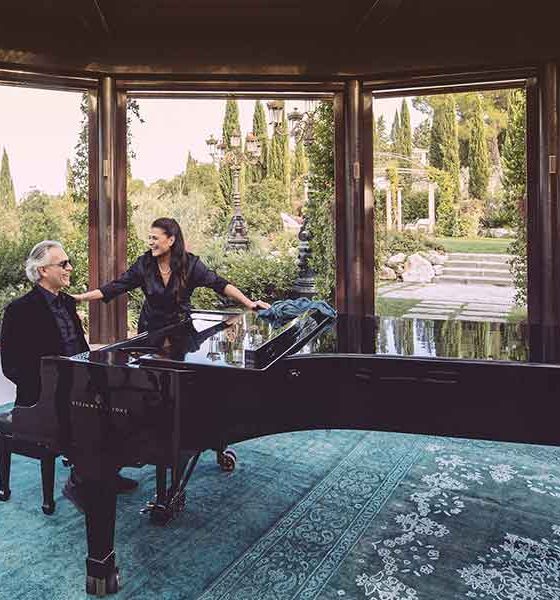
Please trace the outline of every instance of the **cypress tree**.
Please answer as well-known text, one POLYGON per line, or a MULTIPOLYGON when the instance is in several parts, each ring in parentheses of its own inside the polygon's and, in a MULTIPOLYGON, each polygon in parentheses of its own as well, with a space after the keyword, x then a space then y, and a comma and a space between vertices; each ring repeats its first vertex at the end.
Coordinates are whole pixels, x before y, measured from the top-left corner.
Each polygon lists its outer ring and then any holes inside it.
POLYGON ((76 192, 75 176, 70 159, 67 159, 66 164, 65 189, 65 195, 68 199, 73 200, 76 192))
POLYGON ((388 152, 389 148, 389 140, 387 132, 386 123, 382 114, 376 121, 374 119, 374 152, 388 152))
MULTIPOLYGON (((412 133, 410 119, 410 114, 407 101, 403 98, 401 107, 400 118, 400 143, 399 154, 405 157, 411 158, 412 154, 412 133)), ((402 173, 402 179, 406 194, 410 193, 412 186, 412 175, 409 173, 402 173)), ((411 169, 411 162, 406 160, 401 159, 400 166, 405 169, 411 169)))
POLYGON ((477 94, 475 109, 472 119, 472 124, 469 142, 469 152, 468 156, 469 172, 469 193, 473 198, 481 199, 485 196, 488 185, 490 173, 490 168, 488 151, 485 134, 484 118, 482 100, 480 94, 477 94))
POLYGON ((519 207, 525 195, 526 185, 526 123, 525 96, 523 90, 513 90, 509 93, 507 112, 508 119, 504 143, 502 150, 502 182, 506 198, 506 207, 511 221, 519 214, 519 207))
POLYGON ((288 135, 288 126, 284 110, 284 117, 282 123, 276 126, 272 139, 270 150, 270 158, 268 171, 268 175, 282 182, 289 187, 290 177, 290 161, 288 135))
POLYGON ((407 101, 403 97, 400 116, 400 124, 401 154, 407 157, 411 157, 412 153, 412 134, 410 118, 410 114, 407 101))
POLYGON ((253 165, 247 168, 247 183, 257 183, 263 180, 267 174, 267 169, 269 149, 268 129, 266 115, 264 108, 260 100, 256 100, 253 115, 253 133, 260 143, 261 153, 260 159, 258 165, 253 165))
POLYGON ((295 152, 294 157, 292 174, 293 180, 303 176, 307 174, 307 159, 304 145, 303 140, 298 140, 296 144, 295 152))
POLYGON ((16 204, 15 192, 10 170, 8 155, 4 147, 2 155, 2 159, 0 169, 0 207, 7 209, 15 208, 16 204))
POLYGON ((509 92, 507 112, 508 119, 504 143, 502 151, 502 166, 503 170, 502 181, 506 198, 506 211, 510 223, 516 229, 516 237, 508 248, 511 258, 510 263, 516 291, 515 300, 518 305, 526 305, 527 299, 527 238, 526 215, 526 100, 524 90, 513 90, 509 92))
POLYGON ((431 126, 429 119, 425 119, 414 129, 413 138, 413 146, 417 148, 426 149, 430 148, 431 126))
POLYGON ((446 172, 451 178, 453 193, 455 198, 458 199, 460 194, 459 175, 460 166, 459 159, 459 152, 458 129, 456 115, 456 105, 454 96, 450 94, 445 96, 443 102, 435 109, 431 135, 429 156, 430 158, 430 165, 446 172))
MULTIPOLYGON (((231 137, 234 131, 240 131, 239 112, 238 104, 236 98, 229 98, 226 102, 225 114, 222 129, 222 139, 225 145, 227 151, 231 149, 231 137)), ((231 168, 227 165, 220 166, 220 188, 225 201, 230 203, 233 186, 233 177, 231 168)))
POLYGON ((401 141, 400 122, 399 113, 397 109, 396 111, 391 130, 390 138, 390 142, 391 152, 396 154, 400 154, 401 146, 401 141))

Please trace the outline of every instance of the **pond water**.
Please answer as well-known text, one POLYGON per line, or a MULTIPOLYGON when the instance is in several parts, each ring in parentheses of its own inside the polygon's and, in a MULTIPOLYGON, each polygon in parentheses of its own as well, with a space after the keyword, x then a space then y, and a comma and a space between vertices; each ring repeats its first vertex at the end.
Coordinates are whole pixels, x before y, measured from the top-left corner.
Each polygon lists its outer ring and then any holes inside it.
POLYGON ((528 328, 526 323, 477 322, 458 320, 442 320, 408 319, 388 317, 379 317, 376 344, 377 353, 408 356, 424 356, 452 358, 528 361, 528 328))

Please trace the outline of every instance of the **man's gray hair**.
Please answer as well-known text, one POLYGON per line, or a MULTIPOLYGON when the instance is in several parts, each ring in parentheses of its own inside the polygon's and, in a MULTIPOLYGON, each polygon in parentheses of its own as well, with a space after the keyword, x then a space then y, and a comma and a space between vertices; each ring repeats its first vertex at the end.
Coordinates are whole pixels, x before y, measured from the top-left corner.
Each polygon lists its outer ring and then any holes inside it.
POLYGON ((49 264, 50 259, 49 254, 50 249, 55 247, 58 248, 63 249, 62 245, 59 241, 45 240, 35 245, 31 251, 27 260, 25 269, 27 278, 33 283, 37 283, 41 278, 38 269, 49 264))

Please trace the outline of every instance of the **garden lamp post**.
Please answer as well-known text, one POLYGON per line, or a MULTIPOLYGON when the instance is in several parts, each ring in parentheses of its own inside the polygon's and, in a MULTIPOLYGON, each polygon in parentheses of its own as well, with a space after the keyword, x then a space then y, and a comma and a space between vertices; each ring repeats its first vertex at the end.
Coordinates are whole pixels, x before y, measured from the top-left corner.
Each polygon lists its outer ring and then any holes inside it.
POLYGON ((241 211, 241 201, 239 181, 241 168, 244 163, 256 164, 260 158, 261 154, 260 143, 252 132, 247 134, 244 152, 241 147, 241 134, 236 130, 231 134, 229 148, 224 141, 219 142, 212 134, 206 141, 210 155, 215 163, 230 167, 232 174, 232 196, 233 214, 228 228, 227 249, 238 250, 247 250, 249 243, 247 236, 247 225, 241 211))
MULTIPOLYGON (((298 276, 291 290, 293 295, 297 297, 313 297, 317 292, 315 285, 315 273, 310 265, 310 234, 307 228, 308 224, 307 217, 305 215, 298 234, 299 243, 298 248, 298 276)), ((303 141, 304 145, 308 146, 313 142, 314 126, 314 112, 317 105, 317 101, 306 101, 305 111, 301 113, 297 107, 287 115, 290 129, 290 135, 297 141, 303 141)), ((272 101, 267 104, 271 123, 276 127, 283 121, 284 104, 280 101, 272 101)), ((303 182, 304 190, 303 205, 307 205, 308 187, 308 176, 304 175, 303 182)))

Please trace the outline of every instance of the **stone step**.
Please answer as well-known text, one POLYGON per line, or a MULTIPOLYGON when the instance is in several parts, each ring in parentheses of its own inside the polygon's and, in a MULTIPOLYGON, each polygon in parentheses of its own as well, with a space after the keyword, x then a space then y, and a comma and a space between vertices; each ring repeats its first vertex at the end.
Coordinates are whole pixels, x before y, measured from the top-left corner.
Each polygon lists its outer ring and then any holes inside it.
POLYGON ((472 284, 485 284, 503 286, 512 286, 512 279, 509 277, 496 277, 498 276, 490 277, 470 276, 466 277, 464 276, 442 275, 441 276, 437 276, 432 279, 432 283, 449 283, 472 284))
POLYGON ((475 253, 448 253, 448 260, 454 260, 479 261, 506 262, 512 257, 507 254, 475 253))
POLYGON ((443 271, 442 275, 448 276, 462 276, 467 277, 471 276, 490 277, 502 277, 511 279, 511 275, 509 269, 504 269, 482 268, 478 269, 470 268, 463 268, 453 267, 449 268, 446 266, 443 271))
POLYGON ((509 270, 510 268, 509 264, 507 263, 495 261, 481 261, 453 260, 449 260, 444 263, 444 268, 487 268, 505 270, 509 270))

